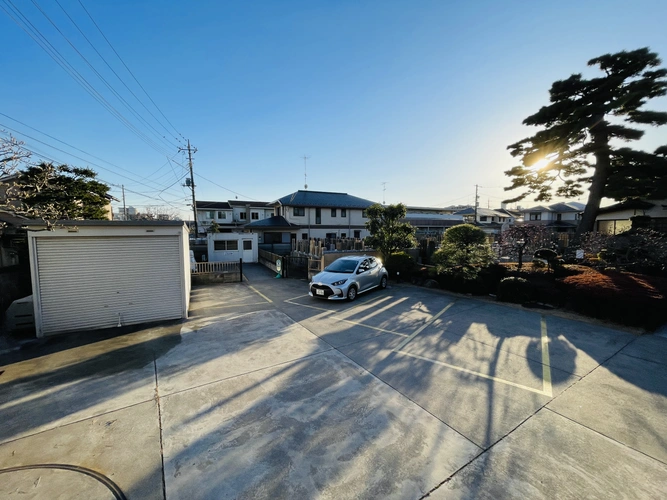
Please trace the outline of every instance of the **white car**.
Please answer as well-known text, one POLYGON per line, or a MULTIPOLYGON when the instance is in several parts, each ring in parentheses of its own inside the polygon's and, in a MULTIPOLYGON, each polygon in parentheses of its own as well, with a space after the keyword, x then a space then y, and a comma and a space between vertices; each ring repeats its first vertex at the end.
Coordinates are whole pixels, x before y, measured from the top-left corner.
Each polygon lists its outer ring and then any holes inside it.
POLYGON ((334 261, 321 272, 314 276, 309 285, 309 295, 313 297, 331 300, 342 300, 347 299, 352 302, 359 294, 377 287, 383 289, 387 287, 388 273, 381 261, 375 257, 369 256, 350 256, 340 258, 334 261))

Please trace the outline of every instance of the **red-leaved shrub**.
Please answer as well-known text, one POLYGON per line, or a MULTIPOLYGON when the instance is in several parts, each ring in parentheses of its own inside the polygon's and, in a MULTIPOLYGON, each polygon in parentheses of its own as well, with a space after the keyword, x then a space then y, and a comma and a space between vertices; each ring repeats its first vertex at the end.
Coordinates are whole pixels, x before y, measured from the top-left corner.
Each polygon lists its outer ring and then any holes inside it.
POLYGON ((567 299, 567 307, 583 314, 628 325, 654 329, 667 321, 667 279, 631 273, 608 270, 599 271, 594 269, 589 269, 579 274, 563 278, 560 282, 567 299))

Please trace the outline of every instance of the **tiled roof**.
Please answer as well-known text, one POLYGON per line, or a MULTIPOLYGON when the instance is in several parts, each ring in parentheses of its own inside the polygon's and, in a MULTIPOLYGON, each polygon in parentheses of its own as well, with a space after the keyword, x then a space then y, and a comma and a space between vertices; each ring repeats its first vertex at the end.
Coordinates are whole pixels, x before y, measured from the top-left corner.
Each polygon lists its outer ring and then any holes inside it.
POLYGON ((236 207, 240 206, 244 207, 248 205, 251 207, 260 208, 272 208, 272 204, 268 202, 260 201, 255 201, 233 200, 229 200, 229 206, 236 207))
POLYGON ((584 204, 577 202, 570 202, 566 203, 557 203, 547 206, 542 206, 540 205, 526 209, 522 209, 522 212, 565 212, 580 212, 584 210, 585 206, 584 204))
POLYGON ((273 216, 268 218, 249 223, 243 226, 246 228, 255 229, 264 228, 297 228, 301 226, 289 222, 282 216, 273 216))
MULTIPOLYGON (((508 214, 493 209, 479 208, 477 210, 477 216, 506 217, 512 216, 508 214)), ((454 213, 454 215, 474 215, 476 209, 472 208, 467 208, 454 213)))
POLYGON ((350 195, 344 193, 309 191, 300 190, 296 192, 278 199, 275 203, 279 203, 284 206, 301 207, 319 207, 342 208, 350 208, 365 209, 374 204, 375 202, 350 195))
POLYGON ((205 201, 196 201, 196 209, 231 209, 230 202, 205 201))

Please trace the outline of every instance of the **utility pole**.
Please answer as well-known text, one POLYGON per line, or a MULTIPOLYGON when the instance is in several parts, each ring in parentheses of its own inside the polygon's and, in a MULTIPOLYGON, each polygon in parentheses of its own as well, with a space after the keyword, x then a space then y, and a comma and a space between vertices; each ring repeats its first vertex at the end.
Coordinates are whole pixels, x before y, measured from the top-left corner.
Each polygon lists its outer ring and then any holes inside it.
POLYGON ((199 237, 198 236, 198 226, 196 205, 195 192, 195 186, 193 173, 193 169, 192 154, 197 152, 197 148, 192 148, 188 138, 187 148, 177 148, 181 151, 188 151, 188 156, 190 175, 189 184, 191 189, 192 195, 192 205, 194 217, 195 238, 199 237))
POLYGON ((386 186, 387 182, 381 182, 381 183, 383 187, 383 200, 382 204, 385 205, 385 196, 386 186))
POLYGON ((305 153, 303 157, 301 157, 304 161, 304 189, 306 190, 308 189, 307 180, 307 176, 306 163, 309 158, 310 160, 310 156, 306 156, 305 153))
POLYGON ((121 185, 122 189, 123 207, 123 220, 126 221, 127 219, 127 213, 125 197, 124 185, 121 185))
POLYGON ((476 188, 475 192, 475 196, 474 215, 474 222, 476 225, 477 221, 478 209, 479 202, 478 189, 479 187, 476 183, 475 188, 476 188))

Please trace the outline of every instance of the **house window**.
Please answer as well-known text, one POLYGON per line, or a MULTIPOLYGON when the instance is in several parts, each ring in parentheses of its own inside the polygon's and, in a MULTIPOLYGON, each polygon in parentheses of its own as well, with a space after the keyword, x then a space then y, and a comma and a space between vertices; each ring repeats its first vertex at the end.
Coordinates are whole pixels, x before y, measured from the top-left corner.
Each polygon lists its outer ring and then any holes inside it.
POLYGON ((337 237, 337 233, 326 233, 326 238, 329 239, 336 239, 337 237))
POLYGON ((245 212, 241 212, 239 215, 240 220, 246 220, 247 218, 247 214, 245 212))
POLYGON ((341 233, 341 238, 346 238, 347 236, 347 234, 345 233, 341 233))
POLYGON ((321 224, 321 208, 316 208, 315 223, 317 224, 321 224))
POLYGON ((251 219, 254 220, 259 220, 259 213, 257 212, 252 212, 251 215, 251 219))
POLYGON ((296 216, 305 216, 305 208, 303 207, 294 207, 293 210, 293 215, 296 216))
POLYGON ((533 221, 537 221, 541 220, 541 212, 531 212, 529 215, 529 220, 533 221))
POLYGON ((243 243, 243 250, 252 250, 252 241, 250 240, 244 240, 243 243))
POLYGON ((337 214, 336 216, 337 211, 334 207, 332 210, 331 208, 331 217, 334 218, 337 216, 337 214))
POLYGON ((366 210, 362 210, 362 216, 363 218, 367 218, 367 212, 366 210))
POLYGON ((217 214, 217 218, 220 219, 226 219, 226 213, 221 211, 218 211, 217 214))
POLYGON ((341 208, 341 214, 340 212, 341 217, 345 217, 347 216, 346 211, 347 210, 343 208, 342 210, 341 208))
POLYGON ((238 240, 215 240, 214 243, 214 250, 219 251, 238 251, 238 240))
POLYGON ((302 233, 302 240, 307 240, 308 238, 308 234, 306 233, 302 233))
POLYGON ((562 219, 562 214, 558 213, 556 219, 557 221, 561 221, 562 219))
POLYGON ((207 211, 209 212, 206 212, 206 217, 209 219, 214 219, 215 217, 215 212, 211 211, 207 211))
POLYGON ((354 238, 356 239, 360 239, 361 235, 361 231, 359 230, 354 230, 354 238))
POLYGON ((488 219, 488 217, 486 216, 480 216, 480 221, 482 222, 486 222, 488 219))

